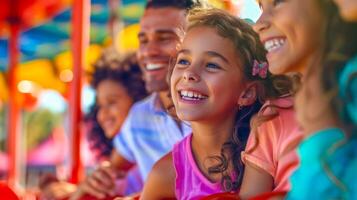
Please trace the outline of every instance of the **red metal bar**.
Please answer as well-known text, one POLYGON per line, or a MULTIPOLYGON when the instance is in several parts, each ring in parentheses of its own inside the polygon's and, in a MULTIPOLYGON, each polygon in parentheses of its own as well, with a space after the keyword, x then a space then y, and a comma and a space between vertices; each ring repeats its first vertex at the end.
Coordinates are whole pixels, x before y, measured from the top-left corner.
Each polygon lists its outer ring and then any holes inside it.
POLYGON ((81 179, 83 175, 83 167, 80 158, 80 144, 81 132, 80 127, 82 114, 81 111, 81 88, 82 74, 85 58, 85 50, 88 44, 89 40, 90 9, 90 0, 74 0, 73 4, 72 23, 72 44, 73 66, 73 79, 71 83, 70 90, 70 101, 69 106, 70 116, 71 138, 72 155, 71 158, 72 161, 70 182, 74 183, 78 183, 81 179))
POLYGON ((19 113, 19 109, 16 101, 17 91, 17 83, 15 71, 18 64, 19 56, 18 42, 19 38, 20 30, 20 22, 17 14, 17 9, 18 1, 15 0, 12 5, 10 12, 11 12, 9 20, 10 24, 9 52, 9 69, 8 73, 9 93, 9 104, 8 131, 8 143, 9 161, 9 165, 8 184, 12 189, 16 190, 19 185, 19 167, 18 163, 19 153, 18 143, 20 138, 19 126, 20 122, 19 113))

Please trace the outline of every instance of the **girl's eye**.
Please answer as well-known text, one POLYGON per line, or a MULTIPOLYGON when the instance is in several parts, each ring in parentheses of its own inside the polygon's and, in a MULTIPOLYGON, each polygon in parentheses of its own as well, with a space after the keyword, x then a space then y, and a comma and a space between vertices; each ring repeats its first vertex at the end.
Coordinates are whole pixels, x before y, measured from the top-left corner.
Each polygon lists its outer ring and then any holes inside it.
POLYGON ((158 38, 158 41, 163 42, 171 41, 175 40, 175 38, 170 36, 162 36, 158 38))
POLYGON ((116 104, 116 101, 113 101, 109 102, 107 106, 111 106, 116 104))
POLYGON ((222 68, 218 65, 214 63, 207 63, 206 67, 209 69, 220 69, 222 68))
POLYGON ((180 59, 177 61, 177 65, 189 65, 190 64, 188 60, 184 59, 180 59))
POLYGON ((139 43, 142 45, 149 43, 148 42, 147 38, 139 37, 139 43))
POLYGON ((284 2, 286 0, 273 0, 273 5, 276 6, 279 4, 284 2))

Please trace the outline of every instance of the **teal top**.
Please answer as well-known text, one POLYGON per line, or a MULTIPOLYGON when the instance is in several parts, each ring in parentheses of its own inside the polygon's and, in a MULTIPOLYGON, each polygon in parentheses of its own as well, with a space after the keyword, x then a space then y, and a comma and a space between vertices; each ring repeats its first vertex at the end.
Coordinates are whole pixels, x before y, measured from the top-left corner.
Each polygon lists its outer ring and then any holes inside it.
POLYGON ((301 143, 298 149, 298 153, 300 157, 300 165, 291 178, 292 189, 288 195, 287 199, 357 199, 357 183, 356 179, 357 175, 357 138, 350 139, 346 140, 345 134, 338 128, 331 128, 329 129, 321 130, 301 143), (338 178, 338 181, 334 181, 329 177, 329 173, 338 178))
POLYGON ((340 88, 339 90, 340 96, 344 101, 346 104, 344 111, 342 114, 343 119, 345 120, 352 121, 357 127, 357 56, 354 57, 354 58, 349 61, 343 70, 340 75, 339 84, 340 88))
POLYGON ((344 121, 352 122, 355 126, 352 134, 352 138, 346 138, 346 134, 339 128, 331 128, 319 131, 303 141, 298 148, 298 152, 300 159, 300 166, 294 173, 291 178, 292 189, 288 194, 287 199, 352 199, 357 199, 357 132, 357 74, 357 55, 347 63, 339 77, 339 95, 343 100, 345 106, 341 115, 344 121))

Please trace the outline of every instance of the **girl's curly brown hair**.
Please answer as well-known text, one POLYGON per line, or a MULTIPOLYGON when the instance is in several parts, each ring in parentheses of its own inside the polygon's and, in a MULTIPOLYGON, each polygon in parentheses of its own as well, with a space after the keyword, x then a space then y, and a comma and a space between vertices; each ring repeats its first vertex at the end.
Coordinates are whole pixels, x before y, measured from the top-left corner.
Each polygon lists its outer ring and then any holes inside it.
MULTIPOLYGON (((338 149, 347 143, 352 138, 356 138, 357 128, 356 121, 353 120, 351 114, 347 109, 347 105, 353 101, 352 97, 356 92, 351 83, 357 81, 357 74, 356 72, 349 74, 347 88, 340 88, 340 78, 342 71, 346 68, 346 64, 354 57, 357 56, 357 22, 347 22, 343 20, 338 11, 336 4, 331 0, 316 0, 326 20, 326 25, 323 37, 324 41, 324 45, 321 51, 320 57, 308 67, 308 72, 305 78, 308 80, 312 77, 317 75, 321 84, 322 94, 321 99, 328 99, 328 107, 332 109, 333 115, 339 123, 340 128, 342 128, 346 134, 346 139, 339 141, 337 141, 326 150, 321 156, 320 161, 326 174, 333 183, 342 191, 346 193, 348 191, 348 187, 340 179, 339 174, 335 174, 330 165, 330 157, 338 149)), ((307 98, 315 92, 308 87, 304 94, 307 98)), ((319 120, 319 115, 313 119, 306 119, 312 121, 314 120, 319 120)), ((323 111, 320 115, 324 115, 323 111)))
MULTIPOLYGON (((338 88, 339 84, 339 78, 348 61, 357 55, 357 22, 347 22, 342 19, 335 4, 332 0, 317 0, 328 22, 326 27, 324 39, 324 46, 321 57, 317 66, 320 66, 318 72, 322 80, 322 88, 325 95, 330 97, 330 106, 333 110, 336 116, 339 116, 339 119, 343 126, 348 130, 352 129, 356 131, 356 126, 346 110, 346 106, 351 99, 352 93, 357 91, 352 91, 352 88, 338 88), (341 96, 341 89, 345 89, 346 97, 341 96)), ((349 80, 356 80, 357 73, 350 74, 349 80)), ((316 69, 316 65, 310 67, 316 69)))

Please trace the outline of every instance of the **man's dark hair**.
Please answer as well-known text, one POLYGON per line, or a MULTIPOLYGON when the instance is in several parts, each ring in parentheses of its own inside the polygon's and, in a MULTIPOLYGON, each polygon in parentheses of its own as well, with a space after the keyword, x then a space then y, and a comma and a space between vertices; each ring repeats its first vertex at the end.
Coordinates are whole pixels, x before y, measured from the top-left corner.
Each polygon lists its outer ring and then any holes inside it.
POLYGON ((189 10, 193 7, 200 4, 199 0, 148 0, 146 7, 146 9, 151 8, 158 8, 173 7, 173 8, 189 10))

